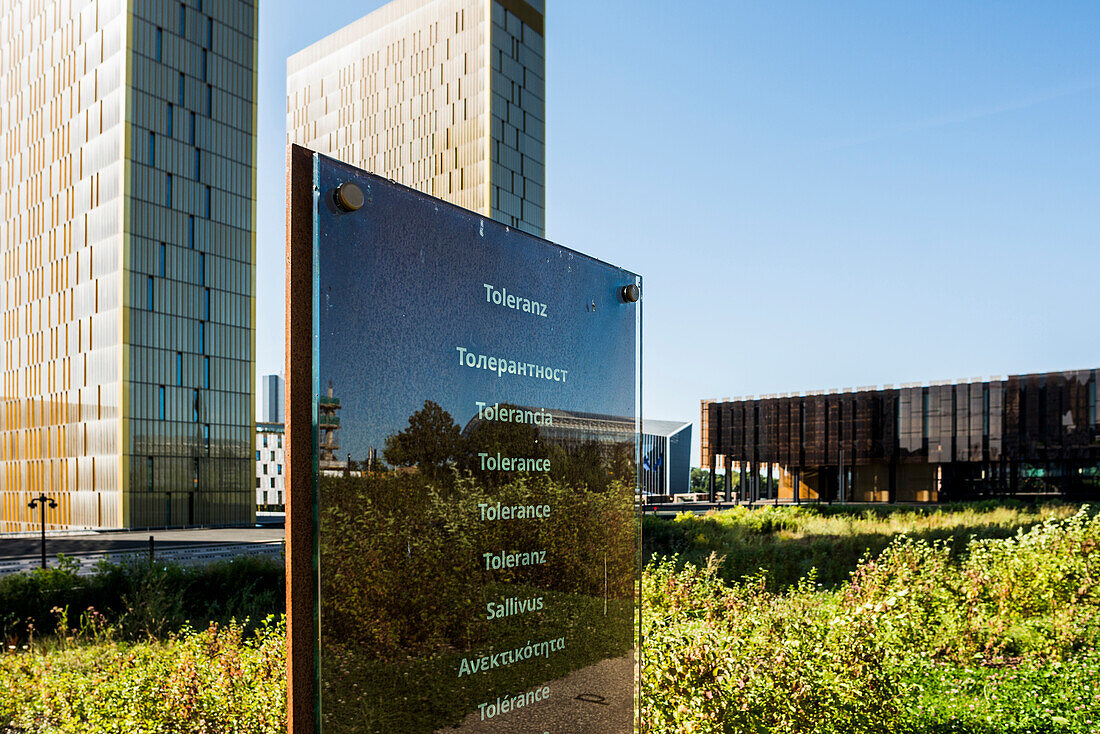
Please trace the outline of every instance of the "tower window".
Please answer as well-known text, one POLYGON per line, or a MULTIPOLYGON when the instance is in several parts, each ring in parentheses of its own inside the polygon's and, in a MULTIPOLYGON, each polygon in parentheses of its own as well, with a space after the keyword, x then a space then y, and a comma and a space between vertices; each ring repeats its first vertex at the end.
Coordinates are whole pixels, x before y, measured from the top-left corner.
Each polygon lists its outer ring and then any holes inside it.
POLYGON ((1097 423, 1096 387, 1096 381, 1094 380, 1088 384, 1088 400, 1089 422, 1095 426, 1097 423))
POLYGON ((983 432, 983 436, 989 436, 991 427, 990 412, 991 408, 990 401, 990 387, 984 384, 982 391, 982 410, 983 432))
POLYGON ((925 440, 929 439, 929 428, 930 399, 928 390, 926 387, 922 392, 922 436, 925 440))

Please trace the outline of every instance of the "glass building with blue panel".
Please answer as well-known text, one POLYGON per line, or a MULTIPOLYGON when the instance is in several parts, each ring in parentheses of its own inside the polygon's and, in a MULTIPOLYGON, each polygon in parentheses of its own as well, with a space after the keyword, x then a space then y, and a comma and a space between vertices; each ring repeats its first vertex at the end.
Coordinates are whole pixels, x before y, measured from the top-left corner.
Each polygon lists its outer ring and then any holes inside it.
POLYGON ((690 492, 690 487, 692 423, 688 422, 643 419, 640 450, 641 462, 639 475, 643 494, 651 496, 670 496, 690 492))

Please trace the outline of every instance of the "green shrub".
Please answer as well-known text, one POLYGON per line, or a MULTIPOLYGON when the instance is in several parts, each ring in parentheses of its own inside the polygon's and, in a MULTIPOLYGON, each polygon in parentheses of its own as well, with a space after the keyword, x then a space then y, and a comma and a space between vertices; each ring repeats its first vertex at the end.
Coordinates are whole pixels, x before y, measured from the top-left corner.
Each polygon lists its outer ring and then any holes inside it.
POLYGON ((972 541, 963 557, 953 560, 946 545, 901 536, 879 558, 864 560, 844 590, 846 603, 878 618, 878 634, 898 651, 924 651, 962 663, 975 659, 1025 655, 1056 659, 1100 642, 1100 526, 1100 517, 1085 508, 1070 518, 1049 520, 1009 539, 972 541))
POLYGON ((232 622, 227 626, 212 624, 198 632, 186 628, 163 643, 65 645, 46 654, 38 650, 0 653, 0 729, 23 733, 122 734, 207 734, 211 732, 235 732, 239 734, 282 734, 286 729, 285 620, 269 618, 257 626, 252 637, 246 637, 244 625, 232 622))
POLYGON ((892 732, 899 718, 897 684, 884 667, 885 653, 870 637, 867 621, 838 607, 832 594, 816 592, 812 579, 780 595, 767 593, 760 578, 730 587, 717 578, 717 562, 700 569, 689 563, 678 572, 672 559, 650 566, 643 580, 643 630, 645 649, 642 671, 643 717, 655 732, 892 732))
POLYGON ((848 581, 834 591, 817 586, 813 573, 786 590, 772 591, 763 575, 729 583, 720 578, 721 559, 715 555, 703 568, 674 557, 652 562, 643 577, 643 715, 655 732, 907 732, 912 734, 1073 732, 1095 734, 1100 726, 1100 520, 1086 508, 1071 516, 1047 520, 1007 538, 973 540, 961 546, 950 538, 896 537, 881 554, 866 554, 848 581))
MULTIPOLYGON (((797 583, 780 587, 766 573, 728 579, 729 560, 715 554, 699 564, 678 556, 654 559, 642 579, 642 713, 651 734, 710 733, 1062 734, 1098 734, 1100 725, 1100 518, 1093 511, 1060 507, 1037 513, 1016 508, 842 515, 826 508, 768 510, 759 520, 743 510, 719 517, 665 521, 665 532, 710 534, 705 543, 799 535, 803 541, 820 533, 855 536, 916 527, 916 532, 891 538, 881 553, 865 552, 848 578, 832 588, 808 573, 797 583)), ((125 643, 126 635, 190 612, 192 602, 175 598, 196 581, 163 571, 116 570, 129 581, 83 581, 61 568, 0 583, 0 598, 32 600, 40 606, 94 584, 131 589, 130 603, 156 602, 148 618, 45 608, 42 623, 68 633, 21 644, 0 654, 0 731, 18 732, 269 732, 285 727, 284 633, 281 624, 218 624, 197 633, 188 629, 162 642, 125 643)), ((268 568, 240 566, 212 572, 210 596, 235 588, 269 589, 268 568)), ((429 661, 403 684, 411 694, 438 672, 429 661)), ((601 657, 616 654, 615 643, 593 650, 601 657)), ((378 706, 364 699, 364 715, 378 715, 378 706)), ((229 615, 232 602, 209 608, 229 615)), ((376 668, 379 676, 392 675, 393 668, 376 668)), ((600 508, 594 496, 585 511, 600 508)), ((516 486, 515 492, 544 491, 516 486)))
POLYGON ((78 619, 83 612, 90 609, 102 614, 124 639, 138 639, 149 636, 161 637, 184 628, 189 622, 204 623, 211 621, 224 625, 234 618, 258 620, 285 611, 284 567, 281 562, 265 559, 242 557, 200 566, 183 566, 137 562, 119 565, 104 564, 91 576, 77 576, 76 564, 63 559, 56 567, 0 576, 0 636, 10 644, 21 644, 35 635, 70 634, 71 630, 57 627, 60 609, 68 619, 78 619))

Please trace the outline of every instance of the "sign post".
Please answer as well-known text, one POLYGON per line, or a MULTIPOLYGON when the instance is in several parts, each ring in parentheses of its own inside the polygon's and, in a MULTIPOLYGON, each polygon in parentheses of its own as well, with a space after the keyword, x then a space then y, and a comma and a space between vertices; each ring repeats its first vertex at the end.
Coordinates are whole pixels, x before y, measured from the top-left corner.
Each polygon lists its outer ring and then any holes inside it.
POLYGON ((636 724, 639 567, 638 468, 640 277, 293 145, 288 178, 288 508, 287 519, 289 712, 292 732, 499 732, 628 734, 636 724))

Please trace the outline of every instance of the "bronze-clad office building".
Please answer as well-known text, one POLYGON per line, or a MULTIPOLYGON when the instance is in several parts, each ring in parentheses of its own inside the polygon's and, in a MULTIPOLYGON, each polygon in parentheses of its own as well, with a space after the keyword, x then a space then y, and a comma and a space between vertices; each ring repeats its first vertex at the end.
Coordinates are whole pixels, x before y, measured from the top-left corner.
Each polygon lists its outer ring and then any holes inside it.
POLYGON ((714 500, 764 501, 938 502, 1000 496, 1085 498, 1100 496, 1100 431, 1096 403, 1097 369, 956 382, 716 401, 702 400, 702 459, 712 472, 727 472, 724 492, 714 500))

